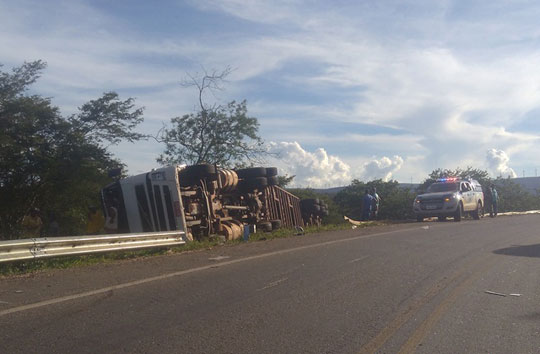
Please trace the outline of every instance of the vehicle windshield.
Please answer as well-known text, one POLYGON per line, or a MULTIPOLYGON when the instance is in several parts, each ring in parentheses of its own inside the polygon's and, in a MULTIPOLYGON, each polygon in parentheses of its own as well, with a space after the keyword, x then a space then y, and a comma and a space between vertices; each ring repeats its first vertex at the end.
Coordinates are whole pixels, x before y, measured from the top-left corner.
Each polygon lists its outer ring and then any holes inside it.
POLYGON ((427 192, 431 193, 440 192, 454 192, 458 190, 458 184, 456 183, 434 183, 428 187, 427 192))

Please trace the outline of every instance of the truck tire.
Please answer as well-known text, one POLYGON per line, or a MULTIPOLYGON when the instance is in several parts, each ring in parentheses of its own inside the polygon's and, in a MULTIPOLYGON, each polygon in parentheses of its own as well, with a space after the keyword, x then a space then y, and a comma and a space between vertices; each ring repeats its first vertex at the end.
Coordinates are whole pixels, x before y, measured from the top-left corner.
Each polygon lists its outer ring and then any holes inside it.
POLYGON ((277 219, 270 221, 272 226, 272 230, 276 230, 281 228, 282 224, 281 220, 277 219))
POLYGON ((303 199, 299 202, 302 204, 307 205, 318 205, 320 204, 320 200, 316 198, 311 198, 313 199, 303 199))
POLYGON ((275 167, 267 167, 266 170, 266 177, 270 177, 277 176, 278 172, 277 168, 275 167))
POLYGON ((459 204, 454 215, 454 221, 456 222, 460 222, 462 218, 463 211, 463 207, 461 203, 459 203, 459 204))
POLYGON ((269 176, 268 178, 267 176, 268 185, 272 186, 273 185, 278 185, 278 181, 279 181, 277 176, 269 176))
POLYGON ((240 181, 238 185, 238 189, 242 192, 244 192, 244 193, 253 191, 256 189, 264 189, 268 184, 267 178, 265 177, 254 177, 256 178, 245 179, 240 181))
POLYGON ((265 232, 271 232, 272 230, 272 224, 273 223, 264 221, 257 224, 257 230, 259 230, 265 232))
POLYGON ((253 167, 255 168, 250 168, 240 169, 236 171, 239 177, 245 179, 259 177, 265 177, 267 176, 267 172, 266 168, 262 167, 253 167))
POLYGON ((217 178, 217 174, 216 169, 214 165, 206 164, 200 164, 196 165, 188 166, 179 172, 179 181, 181 186, 188 186, 196 184, 200 179, 205 178, 217 178))
POLYGON ((479 202, 477 202, 477 206, 475 210, 472 213, 472 215, 474 220, 480 220, 481 210, 481 203, 479 202))
POLYGON ((420 216, 417 216, 416 218, 417 222, 423 222, 424 218, 420 216))
POLYGON ((439 222, 443 222, 446 221, 446 217, 444 216, 439 216, 438 219, 439 222))

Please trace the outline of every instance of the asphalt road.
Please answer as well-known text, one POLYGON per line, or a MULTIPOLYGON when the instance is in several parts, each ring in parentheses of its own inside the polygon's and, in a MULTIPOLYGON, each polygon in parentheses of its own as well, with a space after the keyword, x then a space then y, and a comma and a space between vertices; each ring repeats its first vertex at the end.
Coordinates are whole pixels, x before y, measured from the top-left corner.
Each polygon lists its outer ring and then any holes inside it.
POLYGON ((202 251, 41 273, 30 276, 0 279, 0 353, 370 353, 540 353, 540 215, 484 218, 479 221, 417 223, 334 232, 225 247, 202 251))

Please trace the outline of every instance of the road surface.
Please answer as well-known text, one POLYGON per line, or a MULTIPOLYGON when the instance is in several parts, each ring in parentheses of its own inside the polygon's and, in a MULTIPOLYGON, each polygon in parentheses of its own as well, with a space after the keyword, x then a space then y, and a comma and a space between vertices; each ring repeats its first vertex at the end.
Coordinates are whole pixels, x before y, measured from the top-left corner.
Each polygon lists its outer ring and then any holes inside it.
POLYGON ((29 276, 0 279, 0 353, 342 353, 540 353, 540 214, 483 219, 479 221, 414 223, 326 233, 216 248, 209 250, 45 272, 29 276))

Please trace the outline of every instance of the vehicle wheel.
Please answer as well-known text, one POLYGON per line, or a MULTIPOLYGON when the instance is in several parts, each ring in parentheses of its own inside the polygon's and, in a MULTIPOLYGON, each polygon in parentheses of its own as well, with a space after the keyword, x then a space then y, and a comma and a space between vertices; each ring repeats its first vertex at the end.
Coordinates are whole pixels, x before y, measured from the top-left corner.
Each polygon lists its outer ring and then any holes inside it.
POLYGON ((420 216, 417 216, 416 218, 417 222, 423 222, 424 218, 420 216))
POLYGON ((438 219, 438 221, 442 222, 446 221, 446 217, 444 216, 439 216, 438 219))
POLYGON ((262 167, 253 167, 255 168, 250 168, 240 169, 236 171, 239 177, 244 179, 258 177, 266 177, 267 173, 266 168, 262 167))
POLYGON ((216 169, 214 165, 206 164, 200 164, 196 165, 188 166, 179 172, 179 181, 181 186, 188 186, 193 185, 197 183, 199 179, 204 178, 217 178, 217 174, 216 169))
POLYGON ((316 198, 312 199, 302 199, 300 202, 301 204, 306 205, 313 205, 317 204, 318 205, 320 204, 320 200, 316 198))
POLYGON ((463 209, 462 211, 463 207, 461 203, 458 206, 454 215, 454 221, 456 222, 460 222, 462 217, 463 209))
POLYGON ((277 176, 278 172, 277 168, 275 167, 267 167, 266 170, 266 177, 270 177, 277 176))
POLYGON ((261 189, 265 188, 268 184, 267 178, 265 177, 254 177, 256 178, 245 179, 240 181, 238 185, 238 189, 239 188, 241 192, 250 192, 256 189, 261 189))
POLYGON ((481 211, 481 204, 482 203, 478 202, 475 211, 474 210, 472 214, 473 218, 473 219, 478 220, 480 219, 481 211))
POLYGON ((311 213, 317 214, 321 212, 321 208, 320 205, 314 204, 309 207, 308 206, 308 211, 313 212, 311 213))
POLYGON ((267 176, 268 185, 278 185, 278 181, 279 181, 277 176, 269 176, 268 178, 267 176))
POLYGON ((276 220, 272 220, 270 221, 272 226, 272 230, 276 230, 280 228, 281 228, 282 224, 281 220, 277 219, 276 220))
POLYGON ((261 222, 257 224, 257 230, 259 230, 265 232, 271 232, 272 230, 272 224, 273 223, 269 222, 264 221, 266 222, 261 222))

